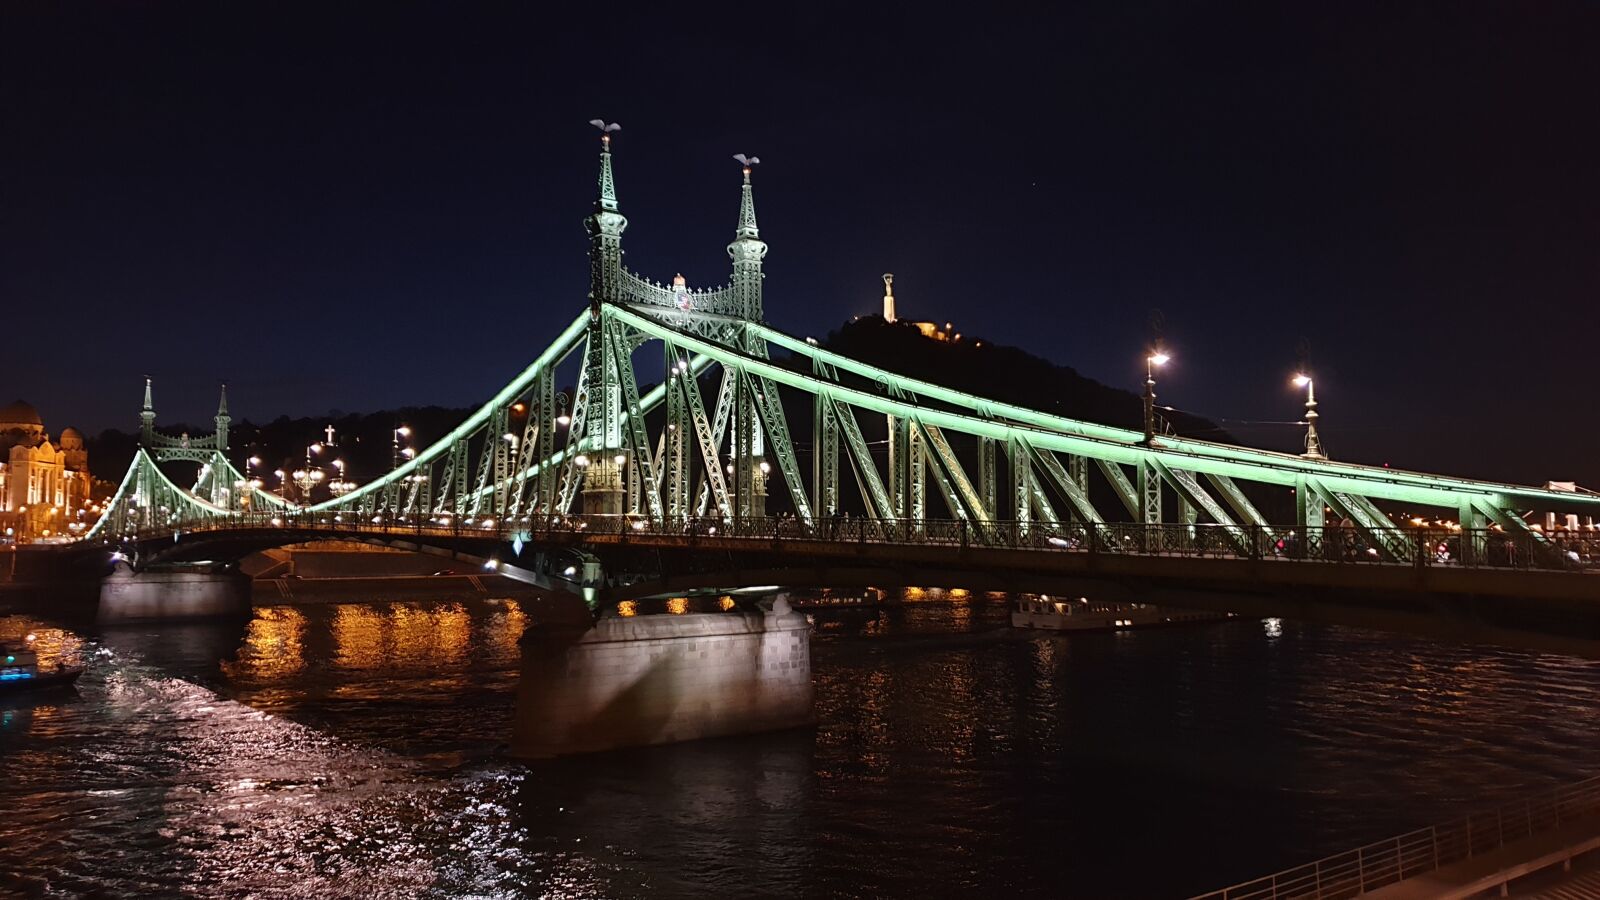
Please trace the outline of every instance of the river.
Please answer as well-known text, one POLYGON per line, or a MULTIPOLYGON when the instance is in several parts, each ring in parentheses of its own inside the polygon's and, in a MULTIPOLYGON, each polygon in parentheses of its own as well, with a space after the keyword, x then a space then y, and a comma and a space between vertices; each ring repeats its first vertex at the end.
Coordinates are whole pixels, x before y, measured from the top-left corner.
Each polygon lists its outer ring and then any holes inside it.
POLYGON ((641 750, 528 766, 505 758, 525 613, 514 600, 411 603, 374 601, 259 607, 250 623, 65 630, 26 616, 0 617, 0 639, 36 632, 42 659, 85 658, 91 667, 73 693, 24 701, 0 698, 0 896, 367 897, 1162 897, 1185 896, 1600 772, 1600 663, 1271 619, 1118 634, 1039 636, 1010 631, 1005 596, 918 590, 913 601, 872 614, 821 612, 812 650, 820 724, 814 729, 641 750))

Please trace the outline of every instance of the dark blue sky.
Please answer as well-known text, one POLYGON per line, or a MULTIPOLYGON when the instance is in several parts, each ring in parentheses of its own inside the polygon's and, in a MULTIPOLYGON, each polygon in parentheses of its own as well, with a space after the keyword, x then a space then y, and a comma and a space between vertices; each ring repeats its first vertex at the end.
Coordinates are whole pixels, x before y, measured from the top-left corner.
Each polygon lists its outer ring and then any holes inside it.
MULTIPOLYGON (((239 418, 480 401, 526 363, 583 306, 587 267, 581 221, 592 205, 597 115, 623 123, 616 157, 630 267, 703 285, 724 282, 737 202, 737 151, 762 156, 756 199, 769 252, 766 309, 774 325, 813 335, 878 306, 880 272, 895 271, 903 315, 955 321, 962 332, 1020 346, 1104 381, 1137 389, 1151 309, 1160 309, 1175 362, 1161 380, 1162 401, 1226 420, 1293 420, 1299 403, 1287 380, 1309 340, 1329 451, 1336 457, 1528 481, 1575 477, 1600 487, 1591 348, 1600 332, 1600 6, 1593 3, 1107 4, 1058 8, 984 5, 953 19, 926 2, 898 7, 742 6, 632 13, 615 4, 347 4, 6 4, 0 11, 0 292, 7 338, 0 392, 34 401, 52 428, 135 427, 141 375, 155 374, 162 420, 204 419, 224 378, 239 418)), ((1248 442, 1291 449, 1296 429, 1225 422, 1248 442)))

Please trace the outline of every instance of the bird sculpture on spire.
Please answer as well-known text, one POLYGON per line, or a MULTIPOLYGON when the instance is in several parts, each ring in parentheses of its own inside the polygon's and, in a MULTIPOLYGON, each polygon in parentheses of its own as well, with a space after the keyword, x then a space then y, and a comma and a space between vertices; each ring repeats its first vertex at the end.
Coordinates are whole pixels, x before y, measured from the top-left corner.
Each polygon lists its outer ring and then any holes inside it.
POLYGON ((596 127, 602 134, 602 143, 608 147, 610 139, 612 133, 619 131, 621 126, 617 123, 607 123, 603 119, 596 119, 590 120, 590 124, 596 127))

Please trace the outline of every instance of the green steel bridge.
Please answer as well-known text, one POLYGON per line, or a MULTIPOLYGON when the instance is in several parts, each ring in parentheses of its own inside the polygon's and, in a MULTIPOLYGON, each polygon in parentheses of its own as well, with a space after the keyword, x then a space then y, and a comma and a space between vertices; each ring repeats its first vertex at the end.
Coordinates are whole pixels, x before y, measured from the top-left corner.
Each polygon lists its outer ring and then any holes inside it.
POLYGON ((710 290, 648 279, 625 268, 609 131, 602 138, 598 200, 585 222, 590 239, 590 302, 534 361, 453 431, 382 477, 321 502, 291 502, 246 479, 228 460, 226 394, 212 436, 175 438, 157 433, 148 381, 142 418, 143 445, 86 542, 117 549, 139 567, 187 559, 223 559, 277 544, 330 535, 468 555, 490 567, 578 589, 595 605, 613 596, 736 584, 929 583, 946 575, 973 588, 1057 590, 1073 583, 1155 594, 1188 586, 1240 595, 1313 596, 1323 588, 1374 598, 1433 595, 1515 598, 1573 604, 1595 623, 1590 605, 1600 603, 1600 542, 1592 528, 1542 530, 1528 515, 1600 516, 1600 495, 1411 472, 1136 431, 1058 416, 902 377, 763 324, 763 257, 748 163, 744 162, 730 283, 710 290), (201 465, 194 485, 182 488, 159 467, 177 460, 201 465), (1428 529, 1395 523, 1396 508, 1450 524, 1428 529), (1294 512, 1271 522, 1262 512, 1292 490, 1294 512))

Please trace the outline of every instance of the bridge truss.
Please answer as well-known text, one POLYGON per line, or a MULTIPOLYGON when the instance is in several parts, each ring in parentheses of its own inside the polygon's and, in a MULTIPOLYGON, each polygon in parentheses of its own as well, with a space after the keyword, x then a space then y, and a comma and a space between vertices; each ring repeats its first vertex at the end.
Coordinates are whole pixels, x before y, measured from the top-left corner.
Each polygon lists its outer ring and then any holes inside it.
MULTIPOLYGON (((608 140, 601 154, 600 196, 586 224, 590 235, 591 302, 532 363, 454 430, 414 458, 342 497, 300 506, 251 486, 226 459, 226 396, 215 436, 180 440, 155 434, 147 384, 144 446, 89 538, 107 541, 233 521, 280 528, 287 522, 336 522, 351 528, 476 528, 517 535, 568 517, 608 516, 663 532, 710 520, 744 524, 780 514, 797 533, 818 534, 842 517, 889 524, 912 537, 935 521, 956 521, 968 533, 1113 535, 1126 523, 1205 532, 1244 555, 1271 529, 1261 500, 1293 490, 1293 527, 1309 533, 1342 522, 1376 555, 1396 562, 1425 552, 1378 504, 1394 503, 1447 515, 1466 536, 1499 531, 1536 543, 1545 538, 1523 518, 1528 512, 1600 513, 1600 497, 1317 459, 1171 436, 1146 440, 1143 433, 1054 415, 899 376, 785 334, 762 323, 762 243, 746 166, 729 285, 707 291, 647 280, 621 266, 621 236, 628 222, 619 212, 608 140), (178 458, 203 464, 192 489, 179 488, 157 465, 178 458)), ((1481 539, 1460 541, 1463 562, 1484 551, 1481 539)))

